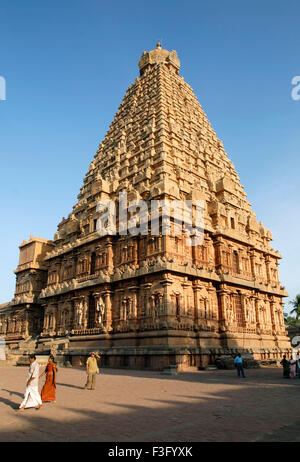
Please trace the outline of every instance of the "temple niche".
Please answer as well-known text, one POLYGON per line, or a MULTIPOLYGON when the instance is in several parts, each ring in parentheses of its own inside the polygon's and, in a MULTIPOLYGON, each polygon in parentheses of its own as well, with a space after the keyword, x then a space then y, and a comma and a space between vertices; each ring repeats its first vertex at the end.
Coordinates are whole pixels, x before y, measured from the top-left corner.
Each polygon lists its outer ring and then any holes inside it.
MULTIPOLYGON (((66 358, 74 365, 81 364, 92 349, 102 351, 103 365, 114 367, 144 367, 158 369, 176 363, 181 370, 190 367, 202 367, 222 356, 239 352, 256 361, 277 359, 291 350, 283 319, 283 299, 288 295, 279 280, 278 267, 281 255, 271 247, 272 235, 257 219, 233 165, 211 126, 192 89, 179 74, 180 64, 176 51, 168 52, 159 45, 153 50, 143 53, 139 63, 140 74, 128 89, 104 139, 100 144, 83 180, 75 205, 69 215, 60 222, 52 241, 32 237, 20 245, 20 259, 16 274, 16 291, 12 301, 0 306, 0 331, 9 346, 21 351, 25 342, 31 337, 34 352, 57 351, 58 358, 66 358), (156 211, 150 207, 154 201, 203 201, 203 243, 191 246, 186 234, 179 231, 178 220, 170 219, 170 233, 165 234, 161 217, 158 212, 157 232, 153 232, 151 220, 156 211), (127 204, 142 199, 147 207, 139 214, 139 223, 146 223, 147 234, 120 232, 119 225, 123 223, 119 209, 121 193, 127 193, 127 204), (116 234, 111 223, 108 235, 99 235, 99 201, 111 200, 116 206, 116 234)), ((126 218, 130 228, 134 223, 135 213, 130 209, 126 218)))

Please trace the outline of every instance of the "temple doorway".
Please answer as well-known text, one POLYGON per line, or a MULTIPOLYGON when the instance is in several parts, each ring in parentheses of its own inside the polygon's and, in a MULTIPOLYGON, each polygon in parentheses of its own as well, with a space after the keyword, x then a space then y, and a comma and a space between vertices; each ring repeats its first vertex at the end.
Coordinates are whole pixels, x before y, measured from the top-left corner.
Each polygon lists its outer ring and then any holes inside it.
POLYGON ((93 295, 94 294, 90 294, 88 300, 88 329, 90 329, 94 328, 95 324, 95 299, 93 295))

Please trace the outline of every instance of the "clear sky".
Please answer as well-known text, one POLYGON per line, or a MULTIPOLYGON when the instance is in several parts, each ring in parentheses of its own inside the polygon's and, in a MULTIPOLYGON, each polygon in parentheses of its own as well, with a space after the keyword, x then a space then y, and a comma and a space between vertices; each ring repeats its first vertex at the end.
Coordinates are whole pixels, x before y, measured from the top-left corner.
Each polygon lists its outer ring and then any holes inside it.
POLYGON ((159 39, 165 49, 176 49, 181 61, 180 73, 193 88, 202 106, 235 166, 259 221, 273 232, 273 248, 280 250, 284 258, 280 265, 280 278, 292 298, 300 292, 299 237, 300 222, 299 205, 299 180, 300 102, 291 98, 292 78, 300 74, 300 37, 299 30, 300 2, 275 0, 179 0, 144 1, 56 0, 45 2, 38 0, 0 0, 0 75, 7 80, 7 100, 0 102, 0 145, 1 167, 0 197, 1 215, 0 242, 0 303, 13 298, 15 279, 13 272, 18 263, 18 245, 31 235, 52 239, 59 221, 70 213, 89 165, 128 87, 138 75, 138 61, 143 51, 153 49, 159 39))

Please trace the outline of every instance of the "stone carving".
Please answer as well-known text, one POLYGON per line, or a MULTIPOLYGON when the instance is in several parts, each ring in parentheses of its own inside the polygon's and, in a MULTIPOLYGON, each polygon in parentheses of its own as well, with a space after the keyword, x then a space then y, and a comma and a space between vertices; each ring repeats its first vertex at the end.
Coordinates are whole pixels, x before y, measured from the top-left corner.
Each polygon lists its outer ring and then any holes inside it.
POLYGON ((103 323, 104 316, 105 310, 105 304, 104 304, 102 296, 98 296, 100 297, 96 300, 96 321, 98 325, 102 325, 103 323))
POLYGON ((179 76, 180 62, 175 51, 164 50, 159 43, 154 50, 144 52, 139 62, 140 76, 129 88, 104 139, 100 144, 85 176, 77 201, 68 217, 61 219, 53 242, 32 237, 21 244, 15 296, 11 304, 0 305, 0 316, 4 313, 8 323, 3 328, 9 335, 23 333, 23 323, 14 312, 27 305, 29 325, 33 325, 32 311, 36 308, 45 319, 43 335, 57 335, 57 329, 72 326, 77 335, 94 335, 96 329, 103 334, 103 322, 113 345, 124 347, 126 340, 114 335, 118 332, 130 332, 131 346, 136 342, 142 347, 170 345, 168 329, 186 330, 188 334, 172 339, 176 347, 201 345, 202 352, 206 347, 220 349, 225 345, 244 348, 249 330, 253 333, 252 344, 262 349, 265 342, 275 348, 289 349, 288 339, 283 336, 275 344, 271 329, 285 333, 281 302, 286 293, 278 279, 278 261, 281 255, 270 247, 271 233, 257 220, 240 182, 237 172, 212 128, 191 87, 179 76), (188 247, 184 234, 175 236, 148 236, 118 235, 101 237, 95 232, 97 227, 97 203, 101 200, 119 201, 119 192, 127 192, 130 199, 143 199, 149 204, 152 199, 204 200, 204 243, 200 246, 188 247), (270 329, 269 337, 261 340, 254 329, 270 329), (137 329, 154 331, 147 337, 134 337, 137 329), (91 294, 97 294, 94 306, 90 301, 91 294), (87 327, 91 316, 96 328, 87 327), (223 339, 211 333, 222 331, 223 339), (274 305, 271 321, 270 305, 271 300, 274 305), (62 310, 55 311, 54 306, 63 306, 62 310), (75 302, 72 307, 67 305, 71 299, 75 302), (194 338, 189 335, 192 330, 196 330, 194 338))
POLYGON ((84 306, 84 301, 80 299, 77 305, 76 317, 76 321, 77 325, 81 327, 83 324, 84 306))

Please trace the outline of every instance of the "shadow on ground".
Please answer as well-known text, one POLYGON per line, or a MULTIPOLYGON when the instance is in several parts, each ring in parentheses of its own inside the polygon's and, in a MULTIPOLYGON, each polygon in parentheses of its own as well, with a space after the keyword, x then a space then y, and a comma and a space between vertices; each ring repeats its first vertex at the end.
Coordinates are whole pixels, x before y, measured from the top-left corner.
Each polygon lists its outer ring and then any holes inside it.
MULTIPOLYGON (((17 415, 14 425, 0 431, 0 441, 98 441, 113 442, 148 441, 152 442, 235 441, 272 441, 273 436, 278 441, 300 441, 300 426, 299 415, 300 407, 299 392, 300 380, 288 381, 283 379, 280 370, 270 373, 251 370, 247 379, 238 379, 235 375, 235 371, 217 371, 181 374, 174 377, 140 371, 129 371, 106 370, 103 374, 108 385, 110 376, 119 376, 117 395, 121 396, 128 391, 122 381, 122 376, 130 375, 130 383, 138 379, 156 379, 161 381, 160 398, 152 397, 146 391, 141 397, 142 387, 136 397, 137 404, 118 403, 106 397, 106 390, 101 388, 101 374, 98 380, 98 387, 96 392, 83 391, 84 395, 78 392, 82 388, 71 383, 58 383, 58 394, 59 386, 70 389, 74 396, 74 406, 62 404, 55 408, 45 405, 39 412, 29 410, 17 415), (172 381, 180 390, 180 382, 198 382, 198 393, 188 394, 175 393, 169 394, 168 385, 172 381), (85 400, 93 406, 89 410, 83 407, 81 400, 85 400)), ((1 402, 15 409, 15 403, 5 398, 0 398, 1 402)), ((12 395, 19 396, 20 393, 12 391, 12 395)), ((131 393, 135 394, 133 385, 131 393)))

